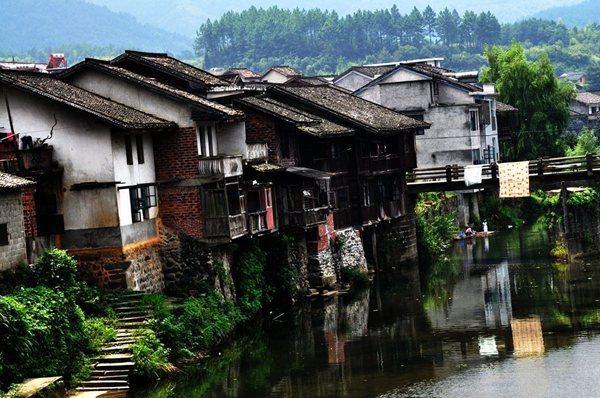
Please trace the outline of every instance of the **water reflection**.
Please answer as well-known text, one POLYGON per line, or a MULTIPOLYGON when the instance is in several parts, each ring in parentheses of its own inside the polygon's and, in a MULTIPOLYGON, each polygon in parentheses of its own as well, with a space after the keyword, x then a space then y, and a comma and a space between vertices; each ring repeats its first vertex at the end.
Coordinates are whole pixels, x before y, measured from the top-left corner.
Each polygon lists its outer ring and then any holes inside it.
POLYGON ((596 366, 587 366, 600 361, 600 336, 595 331, 600 328, 600 261, 558 266, 547 258, 547 237, 538 232, 517 232, 491 236, 488 242, 482 239, 470 244, 458 244, 454 253, 433 264, 403 268, 400 275, 384 275, 370 290, 324 302, 314 302, 285 317, 247 328, 252 331, 218 357, 185 374, 178 380, 160 384, 135 395, 143 397, 292 397, 319 398, 329 397, 480 396, 600 396, 600 375, 596 366))

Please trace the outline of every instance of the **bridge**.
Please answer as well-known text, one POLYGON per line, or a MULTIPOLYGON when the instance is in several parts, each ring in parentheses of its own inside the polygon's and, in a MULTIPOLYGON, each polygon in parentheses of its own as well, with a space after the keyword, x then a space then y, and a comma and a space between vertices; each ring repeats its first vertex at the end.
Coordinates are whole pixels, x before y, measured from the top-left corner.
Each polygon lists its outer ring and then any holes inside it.
MULTIPOLYGON (((571 186, 593 185, 600 182, 600 156, 596 154, 588 154, 583 156, 564 157, 540 159, 529 161, 529 169, 530 187, 532 191, 538 189, 559 189, 562 185, 571 186)), ((482 183, 466 187, 464 177, 464 166, 454 165, 449 165, 442 167, 412 169, 406 176, 408 192, 412 193, 454 191, 487 188, 497 189, 499 186, 498 167, 496 163, 482 165, 482 183)))

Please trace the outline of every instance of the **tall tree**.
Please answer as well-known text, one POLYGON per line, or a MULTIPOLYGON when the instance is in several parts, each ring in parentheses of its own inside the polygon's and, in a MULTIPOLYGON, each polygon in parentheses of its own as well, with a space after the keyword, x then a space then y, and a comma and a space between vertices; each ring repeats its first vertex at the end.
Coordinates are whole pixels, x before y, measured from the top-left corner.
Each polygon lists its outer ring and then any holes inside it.
POLYGON ((489 66, 482 71, 482 81, 495 83, 499 93, 499 100, 517 107, 521 129, 516 134, 514 145, 504 145, 503 153, 504 159, 515 160, 533 159, 545 156, 558 156, 563 154, 563 148, 562 137, 569 120, 569 103, 575 93, 573 86, 556 78, 554 70, 546 54, 533 61, 526 60, 524 48, 519 43, 514 43, 506 50, 496 46, 488 48, 485 53, 488 60, 489 66))
POLYGON ((429 39, 429 42, 432 43, 434 34, 436 29, 436 24, 437 16, 434 10, 428 5, 423 12, 423 23, 429 39))

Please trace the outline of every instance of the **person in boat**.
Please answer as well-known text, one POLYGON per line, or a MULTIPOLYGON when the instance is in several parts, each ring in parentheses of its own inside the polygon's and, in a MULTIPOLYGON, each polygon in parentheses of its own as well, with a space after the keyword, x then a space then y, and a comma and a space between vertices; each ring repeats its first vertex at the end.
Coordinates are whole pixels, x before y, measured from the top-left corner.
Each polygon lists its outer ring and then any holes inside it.
POLYGON ((474 236, 475 236, 475 231, 470 227, 472 226, 467 226, 466 230, 465 231, 465 236, 466 238, 470 238, 474 236))

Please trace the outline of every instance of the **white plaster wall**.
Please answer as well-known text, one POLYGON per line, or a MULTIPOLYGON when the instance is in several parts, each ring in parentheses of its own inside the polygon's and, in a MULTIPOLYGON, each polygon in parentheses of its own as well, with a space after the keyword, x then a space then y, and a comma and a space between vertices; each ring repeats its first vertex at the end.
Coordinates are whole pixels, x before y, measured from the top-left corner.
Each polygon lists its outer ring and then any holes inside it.
MULTIPOLYGON (((148 133, 143 134, 144 160, 143 164, 138 164, 137 149, 134 135, 131 136, 132 142, 133 165, 127 165, 125 146, 125 134, 120 132, 112 132, 112 142, 113 158, 115 174, 115 180, 120 182, 119 186, 128 186, 156 182, 152 134, 148 133)), ((122 189, 117 191, 117 197, 119 218, 121 226, 132 224, 130 197, 128 189, 122 189)), ((156 218, 158 214, 158 207, 154 207, 149 209, 151 219, 156 218)))
POLYGON ((186 104, 155 93, 144 87, 94 70, 88 70, 79 73, 69 79, 72 84, 131 107, 176 123, 181 127, 193 127, 194 123, 191 119, 191 110, 186 104))
POLYGON ((427 76, 423 75, 407 69, 399 68, 393 73, 388 76, 384 79, 381 80, 381 83, 407 82, 412 81, 429 81, 432 79, 427 76))
POLYGON ((434 107, 429 109, 424 116, 425 121, 431 123, 431 128, 426 130, 424 135, 416 136, 417 167, 433 167, 444 166, 448 164, 457 164, 461 165, 472 164, 473 159, 470 155, 466 157, 467 151, 472 151, 474 144, 474 139, 478 139, 479 132, 473 134, 470 130, 469 121, 469 106, 451 106, 447 107, 434 107))
POLYGON ((469 92, 460 89, 454 86, 448 84, 444 84, 440 82, 439 87, 439 93, 438 102, 441 104, 467 104, 474 103, 473 97, 469 95, 469 92))
POLYGON ((217 124, 216 129, 218 154, 223 155, 242 155, 245 160, 247 157, 246 137, 245 128, 245 122, 233 122, 231 123, 227 123, 217 124))
POLYGON ((7 89, 15 131, 24 135, 31 135, 34 139, 47 137, 54 123, 54 114, 58 122, 54 130, 53 138, 46 142, 54 147, 54 158, 64 169, 63 178, 64 190, 63 197, 59 198, 66 230, 115 226, 119 223, 114 189, 89 191, 71 191, 71 186, 77 183, 114 181, 114 171, 111 136, 109 127, 82 113, 76 111, 71 108, 31 94, 9 88, 7 89))
POLYGON ((261 81, 266 82, 277 84, 286 83, 289 79, 289 77, 285 76, 278 72, 271 70, 261 79, 261 81))
POLYGON ((381 86, 379 85, 374 85, 369 87, 368 87, 363 90, 359 93, 357 93, 358 96, 362 98, 376 103, 381 104, 381 86))
POLYGON ((335 85, 349 90, 354 91, 364 86, 374 79, 354 71, 352 71, 347 74, 334 83, 335 85))
POLYGON ((428 109, 431 103, 431 89, 429 81, 411 81, 411 82, 387 84, 380 85, 380 104, 396 110, 405 110, 428 109))

